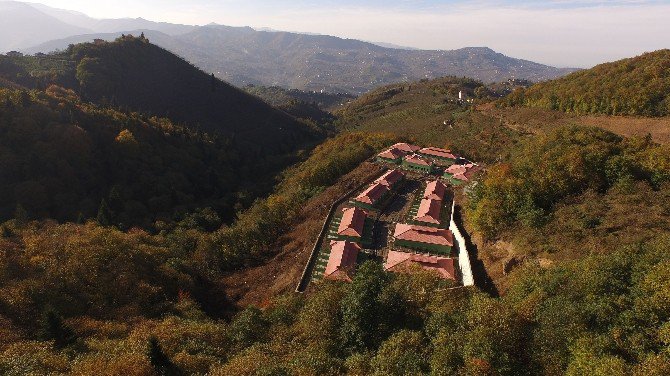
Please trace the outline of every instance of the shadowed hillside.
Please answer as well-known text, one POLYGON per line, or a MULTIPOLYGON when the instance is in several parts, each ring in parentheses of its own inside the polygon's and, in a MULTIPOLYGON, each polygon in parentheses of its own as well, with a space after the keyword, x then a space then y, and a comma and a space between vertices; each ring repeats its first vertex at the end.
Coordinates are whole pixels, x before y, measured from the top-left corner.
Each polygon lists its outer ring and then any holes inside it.
POLYGON ((296 147, 314 142, 322 137, 320 130, 296 120, 289 115, 244 92, 201 71, 177 56, 152 44, 143 37, 126 36, 111 42, 77 44, 58 54, 45 56, 0 57, 0 76, 30 88, 45 88, 52 83, 70 88, 80 93, 83 98, 94 102, 153 115, 167 117, 176 122, 181 122, 193 129, 219 133, 231 138, 234 143, 243 143, 246 154, 256 157, 272 154, 293 152, 296 147))
POLYGON ((296 146, 316 139, 319 133, 284 113, 275 109, 256 98, 195 68, 180 58, 150 43, 144 38, 126 37, 110 43, 76 45, 69 52, 77 64, 76 76, 83 96, 95 101, 108 102, 122 107, 166 117, 206 131, 213 131, 230 136, 233 140, 242 142, 259 155, 280 152, 291 152, 296 146))
POLYGON ((198 208, 213 208, 214 228, 233 217, 233 205, 236 200, 235 192, 241 189, 241 183, 234 178, 239 171, 239 159, 228 147, 227 140, 193 131, 164 119, 143 116, 137 113, 125 113, 81 102, 74 92, 53 86, 43 93, 0 89, 0 221, 14 217, 19 206, 29 218, 51 218, 61 220, 82 221, 102 213, 101 219, 108 224, 116 224, 123 228, 135 225, 149 226, 156 220, 166 221, 179 220, 188 212, 198 208))

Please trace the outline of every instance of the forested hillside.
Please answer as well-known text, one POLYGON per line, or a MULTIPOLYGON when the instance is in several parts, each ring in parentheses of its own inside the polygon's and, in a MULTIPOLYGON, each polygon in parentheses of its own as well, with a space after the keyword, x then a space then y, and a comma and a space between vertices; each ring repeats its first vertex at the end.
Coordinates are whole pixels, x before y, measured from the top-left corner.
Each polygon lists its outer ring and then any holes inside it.
POLYGON ((271 154, 292 152, 296 146, 318 139, 318 131, 298 122, 287 114, 277 110, 254 97, 195 68, 180 58, 150 43, 145 38, 125 37, 111 43, 75 45, 69 53, 77 63, 76 75, 83 97, 97 101, 105 101, 112 104, 169 118, 203 130, 228 135, 237 142, 244 143, 244 150, 253 151, 252 157, 260 157, 271 154))
POLYGON ((58 55, 38 56, 0 57, 0 85, 22 91, 3 91, 3 126, 8 136, 0 140, 7 148, 7 178, 0 183, 4 194, 0 208, 0 218, 8 219, 20 203, 32 218, 53 218, 72 221, 93 216, 103 198, 107 201, 120 201, 113 210, 119 216, 111 222, 124 226, 141 225, 146 228, 157 220, 179 220, 186 210, 212 208, 222 222, 229 222, 240 208, 248 207, 254 199, 271 191, 281 171, 297 161, 326 137, 323 118, 300 120, 195 68, 180 58, 149 43, 145 38, 128 36, 114 42, 77 45, 58 55), (72 140, 61 134, 84 128, 80 139, 72 140), (66 142, 75 144, 84 143, 88 149, 81 151, 69 150, 66 142), (71 174, 49 167, 60 163, 62 168, 74 170, 71 174), (136 147, 120 147, 125 138, 136 147), (55 132, 54 123, 61 125, 61 131, 55 132), (121 197, 109 198, 110 192, 121 197))
POLYGON ((163 118, 149 117, 134 113, 128 114, 82 102, 78 96, 72 91, 53 86, 44 92, 34 91, 0 90, 0 218, 5 220, 14 216, 16 208, 20 207, 31 218, 51 218, 59 220, 79 221, 96 216, 99 210, 107 211, 106 224, 117 224, 124 228, 133 225, 149 226, 156 220, 171 221, 197 208, 211 207, 227 221, 231 219, 236 198, 235 193, 243 187, 235 177, 238 172, 239 158, 230 148, 227 140, 194 131, 163 118))
POLYGON ((337 108, 354 99, 354 95, 339 93, 340 94, 317 92, 313 92, 294 89, 290 90, 275 86, 271 87, 267 87, 250 85, 243 88, 245 91, 260 98, 267 103, 288 113, 297 118, 313 122, 320 125, 329 124, 333 122, 335 118, 330 111, 337 108))
POLYGON ((591 69, 576 72, 561 78, 533 85, 529 88, 517 90, 502 102, 510 105, 519 105, 544 108, 582 114, 630 115, 647 116, 670 116, 670 50, 666 49, 648 53, 636 57, 599 65, 591 69))
MULTIPOLYGON (((669 238, 667 168, 648 161, 670 161, 670 150, 646 140, 625 139, 597 129, 576 127, 527 138, 510 150, 511 159, 491 167, 472 203, 476 214, 482 205, 501 196, 501 208, 520 206, 506 200, 528 187, 538 186, 531 197, 547 203, 518 217, 491 219, 502 226, 501 239, 531 239, 532 243, 517 242, 518 251, 527 253, 522 265, 511 271, 503 298, 491 297, 474 289, 448 290, 432 274, 396 275, 385 273, 377 263, 365 263, 351 284, 324 281, 310 296, 290 294, 267 301, 263 310, 249 306, 227 321, 216 318, 230 303, 214 299, 223 296, 211 279, 221 265, 230 265, 232 251, 258 250, 246 255, 257 259, 277 235, 266 231, 295 217, 306 200, 375 150, 394 141, 381 136, 346 135, 317 149, 307 162, 293 171, 274 196, 256 206, 237 226, 209 235, 184 228, 153 236, 137 231, 125 233, 90 223, 84 226, 10 222, 4 224, 0 316, 3 340, 0 350, 0 371, 11 374, 62 372, 72 374, 117 374, 151 375, 167 368, 176 374, 246 375, 251 374, 409 374, 666 375, 670 369, 668 329, 670 282, 669 238), (542 191, 545 186, 566 186, 564 192, 542 191), (562 173, 563 157, 573 161, 568 172, 562 173), (640 204, 622 220, 620 211, 640 204), (619 171, 621 162, 631 165, 631 170, 619 171), (548 171, 541 182, 536 174, 541 169, 548 171), (140 286, 127 295, 128 286, 140 286), (125 278, 116 278, 120 269, 125 278)), ((487 232, 478 215, 473 215, 474 225, 487 232)))
POLYGON ((234 139, 234 144, 243 144, 239 151, 250 157, 262 157, 271 154, 289 153, 297 147, 311 143, 322 137, 320 130, 312 126, 297 121, 289 115, 240 90, 201 71, 177 56, 152 44, 144 37, 125 36, 112 42, 78 44, 59 54, 46 56, 2 57, 0 61, 0 76, 30 88, 44 89, 52 83, 75 90, 86 100, 123 109, 169 118, 193 129, 218 133, 234 139))
POLYGON ((493 162, 500 159, 516 141, 520 135, 516 130, 503 126, 498 119, 473 110, 474 105, 492 100, 496 95, 482 82, 465 78, 445 77, 433 80, 423 80, 411 83, 390 85, 371 91, 334 112, 339 116, 338 124, 340 129, 377 132, 389 132, 401 137, 409 138, 421 144, 436 145, 452 149, 462 155, 481 162, 493 162), (458 98, 459 91, 463 93, 465 99, 471 99, 471 103, 459 103, 458 98))

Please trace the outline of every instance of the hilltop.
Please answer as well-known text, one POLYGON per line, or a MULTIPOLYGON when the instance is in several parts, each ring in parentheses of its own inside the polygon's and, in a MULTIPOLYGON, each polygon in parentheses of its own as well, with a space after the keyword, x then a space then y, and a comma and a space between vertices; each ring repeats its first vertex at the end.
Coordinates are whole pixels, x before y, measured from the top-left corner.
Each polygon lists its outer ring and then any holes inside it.
POLYGON ((495 98, 495 93, 484 83, 472 79, 452 77, 443 77, 438 79, 390 85, 369 92, 335 111, 340 129, 373 132, 386 132, 424 144, 434 145, 451 149, 473 160, 488 162, 498 161, 511 144, 514 143, 519 134, 516 130, 503 126, 498 119, 471 110, 474 104, 491 101, 495 98), (458 96, 460 91, 472 103, 459 103, 458 96))
POLYGON ((614 62, 602 64, 590 69, 576 72, 564 77, 534 85, 527 89, 518 90, 503 101, 507 105, 537 107, 581 114, 629 115, 640 116, 670 116, 670 50, 665 49, 614 62))
MULTIPOLYGON (((17 95, 40 96, 46 91, 53 91, 53 84, 72 91, 70 108, 82 109, 79 101, 96 106, 83 108, 87 113, 79 116, 74 111, 52 106, 54 101, 47 101, 52 117, 74 126, 83 126, 75 119, 84 118, 89 124, 88 138, 100 131, 97 123, 87 112, 114 113, 113 118, 140 117, 143 122, 163 122, 162 117, 177 134, 191 135, 199 141, 170 146, 196 153, 185 158, 190 160, 191 168, 174 160, 177 169, 170 174, 161 167, 151 168, 177 180, 159 186, 174 186, 176 198, 166 198, 167 192, 153 194, 151 189, 133 186, 127 197, 143 205, 122 223, 152 225, 153 221, 164 217, 171 221, 173 213, 207 207, 213 207, 222 220, 229 221, 235 216, 234 206, 246 207, 256 198, 271 191, 280 172, 303 157, 304 153, 324 139, 327 132, 315 123, 298 120, 284 111, 275 108, 258 98, 206 74, 174 55, 150 43, 144 38, 127 36, 116 41, 76 45, 58 55, 42 56, 0 57, 0 86, 23 90, 6 96, 17 95), (156 199, 166 201, 156 209, 150 209, 149 201, 156 199), (197 179, 179 177, 196 172, 200 174, 197 179), (198 179, 212 179, 205 183, 198 179)), ((114 158, 114 151, 104 158, 91 156, 82 158, 115 165, 105 172, 101 165, 86 166, 80 173, 92 178, 74 186, 92 185, 87 189, 51 203, 31 199, 19 200, 9 193, 1 209, 2 218, 10 218, 18 202, 30 207, 31 217, 75 220, 81 211, 85 219, 91 216, 116 182, 113 170, 130 158, 125 154, 116 162, 103 162, 108 158, 114 158), (82 204, 86 191, 92 201, 82 204)), ((37 181, 41 192, 58 192, 61 186, 69 186, 57 178, 54 182, 36 171, 29 177, 3 180, 3 188, 13 193, 24 181, 37 181)), ((151 180, 150 173, 140 179, 143 170, 155 161, 146 161, 125 172, 124 179, 151 180)), ((138 141, 142 151, 171 149, 166 145, 155 146, 159 136, 149 136, 138 141)), ((89 142, 97 150, 106 150, 107 137, 95 137, 89 142)), ((105 125, 114 128, 117 134, 124 129, 122 122, 108 121, 105 125)), ((36 118, 31 106, 19 114, 22 119, 36 118)), ((60 150, 51 136, 44 136, 47 147, 60 150)), ((10 130, 22 126, 20 122, 5 124, 10 130)), ((137 131, 128 129, 138 137, 137 131)), ((57 152, 53 158, 61 158, 57 152)))
POLYGON ((286 113, 279 111, 250 95, 197 69, 179 57, 151 43, 147 39, 128 36, 109 43, 75 45, 68 53, 77 64, 76 77, 83 97, 97 101, 106 101, 119 106, 160 116, 166 116, 177 122, 182 122, 205 131, 212 131, 228 135, 259 152, 288 152, 294 144, 304 143, 318 138, 318 131, 298 122, 286 113))
POLYGON ((236 151, 249 158, 269 158, 262 162, 271 166, 281 160, 273 157, 291 153, 298 147, 308 146, 324 137, 323 130, 303 122, 249 94, 205 73, 173 54, 151 43, 145 38, 126 36, 111 42, 86 43, 71 46, 68 50, 58 54, 46 56, 0 57, 0 76, 25 87, 43 89, 52 83, 74 90, 86 100, 132 111, 169 118, 194 130, 217 133, 230 139, 236 151))

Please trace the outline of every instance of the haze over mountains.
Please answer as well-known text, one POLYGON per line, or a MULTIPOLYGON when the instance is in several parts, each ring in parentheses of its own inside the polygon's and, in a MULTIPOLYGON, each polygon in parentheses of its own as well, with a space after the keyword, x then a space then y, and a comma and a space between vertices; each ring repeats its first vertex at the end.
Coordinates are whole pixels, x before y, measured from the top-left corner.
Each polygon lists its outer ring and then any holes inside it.
POLYGON ((154 43, 183 57, 198 67, 238 86, 250 85, 281 86, 306 90, 343 92, 359 94, 385 84, 451 75, 472 77, 486 82, 502 81, 511 78, 520 78, 538 81, 555 78, 574 71, 574 69, 556 68, 524 60, 511 58, 485 47, 460 49, 447 51, 397 49, 361 41, 321 35, 256 30, 249 27, 233 27, 218 25, 194 26, 152 22, 142 19, 119 19, 97 20, 80 13, 54 9, 43 5, 17 2, 2 2, 0 6, 0 19, 11 19, 13 22, 0 24, 0 51, 15 49, 28 53, 47 52, 65 48, 70 44, 99 39, 112 40, 124 33, 138 34, 142 32, 154 43))

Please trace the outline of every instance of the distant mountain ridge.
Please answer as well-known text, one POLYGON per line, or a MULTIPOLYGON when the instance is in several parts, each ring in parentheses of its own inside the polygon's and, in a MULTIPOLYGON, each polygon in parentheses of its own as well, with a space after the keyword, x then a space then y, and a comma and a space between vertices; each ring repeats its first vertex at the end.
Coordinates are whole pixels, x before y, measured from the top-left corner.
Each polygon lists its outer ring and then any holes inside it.
MULTIPOLYGON (((471 47, 454 50, 424 50, 404 49, 382 43, 372 43, 325 35, 285 32, 247 27, 233 27, 214 24, 203 26, 177 25, 153 22, 141 19, 95 20, 80 14, 38 6, 35 11, 53 18, 54 22, 73 21, 81 32, 63 36, 64 32, 48 34, 50 40, 22 46, 21 50, 28 53, 49 52, 58 49, 65 49, 68 45, 97 39, 112 40, 124 33, 143 31, 152 42, 181 56, 201 69, 238 86, 254 85, 279 86, 304 90, 361 94, 377 87, 397 82, 449 76, 469 77, 485 82, 504 81, 511 78, 541 81, 556 78, 574 71, 576 69, 558 68, 506 56, 485 47, 471 47)), ((35 28, 35 23, 23 22, 23 29, 35 28)), ((7 48, 0 42, 0 51, 7 48)))

